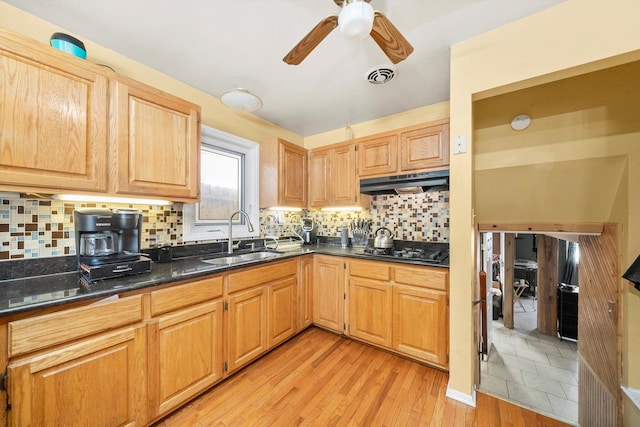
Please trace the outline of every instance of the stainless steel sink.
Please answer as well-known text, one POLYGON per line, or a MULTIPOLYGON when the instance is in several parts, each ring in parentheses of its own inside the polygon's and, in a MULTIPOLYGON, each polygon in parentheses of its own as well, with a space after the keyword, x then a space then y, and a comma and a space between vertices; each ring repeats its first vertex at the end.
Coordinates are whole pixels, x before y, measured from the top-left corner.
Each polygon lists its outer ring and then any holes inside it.
POLYGON ((263 251, 265 252, 256 252, 245 254, 235 256, 234 258, 238 257, 247 260, 259 260, 274 257, 281 255, 280 253, 276 252, 269 252, 263 251))
POLYGON ((283 254, 279 252, 265 251, 255 252, 245 254, 229 256, 220 257, 208 259, 203 259, 202 262, 210 264, 222 266, 243 263, 265 259, 275 257, 282 255, 283 254))
POLYGON ((210 259, 202 260, 202 262, 211 264, 216 265, 230 265, 242 262, 246 262, 248 260, 243 259, 238 256, 225 256, 227 257, 214 258, 210 259))

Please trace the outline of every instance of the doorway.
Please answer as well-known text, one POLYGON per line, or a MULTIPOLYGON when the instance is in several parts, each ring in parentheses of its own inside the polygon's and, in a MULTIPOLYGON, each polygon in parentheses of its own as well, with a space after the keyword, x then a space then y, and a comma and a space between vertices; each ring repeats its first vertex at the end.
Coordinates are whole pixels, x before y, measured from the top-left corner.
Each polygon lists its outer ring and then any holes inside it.
MULTIPOLYGON (((499 295, 513 304, 502 304, 506 310, 511 309, 512 320, 500 318, 490 321, 492 343, 479 365, 479 390, 575 425, 582 419, 607 416, 609 420, 616 420, 619 398, 614 379, 619 370, 620 353, 615 351, 617 347, 617 306, 620 296, 618 274, 611 270, 602 271, 601 262, 617 266, 616 242, 618 235, 616 226, 604 226, 601 235, 572 235, 550 232, 522 239, 536 253, 541 268, 537 269, 535 283, 532 287, 531 272, 517 271, 524 261, 516 256, 516 239, 510 242, 508 233, 483 232, 478 239, 481 243, 479 262, 486 274, 500 284, 499 295), (576 247, 582 249, 583 244, 585 255, 573 275, 576 282, 578 274, 586 297, 576 308, 584 314, 581 324, 584 331, 579 342, 571 339, 571 330, 565 328, 562 339, 558 333, 558 326, 563 318, 557 304, 565 293, 557 287, 564 281, 571 280, 571 271, 562 267, 563 259, 574 254, 576 247), (609 415, 585 414, 595 403, 609 408, 609 415), (487 267, 487 234, 491 234, 493 263, 487 267), (525 292, 520 285, 524 276, 525 292), (506 287, 504 283, 513 283, 513 287, 506 287), (607 322, 606 330, 599 327, 607 322), (601 345, 605 339, 607 346, 601 345), (497 241, 499 250, 495 250, 497 241)), ((539 267, 532 263, 528 268, 539 267)))

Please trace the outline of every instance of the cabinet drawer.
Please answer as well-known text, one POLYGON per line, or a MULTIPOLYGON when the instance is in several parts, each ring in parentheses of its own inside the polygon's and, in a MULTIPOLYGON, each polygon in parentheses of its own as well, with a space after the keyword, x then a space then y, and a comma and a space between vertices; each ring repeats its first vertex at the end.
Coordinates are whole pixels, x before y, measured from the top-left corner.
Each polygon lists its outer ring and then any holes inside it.
POLYGON ((448 286, 448 269, 427 267, 406 267, 395 267, 395 282, 399 283, 428 288, 442 290, 447 290, 448 286))
POLYGON ((113 301, 86 306, 15 321, 8 323, 9 358, 22 354, 66 342, 83 337, 137 322, 143 320, 142 299, 142 294, 113 301))
POLYGON ((352 276, 388 281, 390 280, 390 266, 389 264, 372 261, 351 261, 349 264, 349 275, 352 276))
POLYGON ((292 260, 275 263, 270 263, 261 267, 251 267, 238 272, 229 274, 228 287, 228 293, 233 293, 262 284, 271 282, 278 279, 294 275, 297 273, 297 260, 292 260))
POLYGON ((162 313, 168 312, 183 307, 189 306, 217 298, 222 296, 222 292, 223 276, 218 276, 186 284, 151 292, 151 312, 152 316, 162 313))

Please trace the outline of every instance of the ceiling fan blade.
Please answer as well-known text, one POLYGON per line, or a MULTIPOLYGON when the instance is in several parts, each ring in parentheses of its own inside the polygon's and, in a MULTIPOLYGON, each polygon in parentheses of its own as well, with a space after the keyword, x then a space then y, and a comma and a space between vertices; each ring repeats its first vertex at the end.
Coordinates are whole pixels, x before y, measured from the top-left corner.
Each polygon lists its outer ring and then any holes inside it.
POLYGON ((375 11, 373 26, 370 35, 390 60, 395 64, 407 58, 414 50, 412 46, 389 20, 380 11, 375 11))
POLYGON ((283 59, 283 61, 291 65, 299 65, 311 52, 331 31, 337 27, 338 23, 338 16, 332 15, 319 22, 283 59))

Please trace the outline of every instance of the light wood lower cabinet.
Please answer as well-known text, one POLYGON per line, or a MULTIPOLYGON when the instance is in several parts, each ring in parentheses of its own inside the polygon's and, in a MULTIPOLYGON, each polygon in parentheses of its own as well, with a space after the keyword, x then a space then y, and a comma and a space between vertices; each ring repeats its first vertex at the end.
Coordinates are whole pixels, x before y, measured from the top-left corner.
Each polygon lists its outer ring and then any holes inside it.
POLYGON ((297 302, 296 293, 297 282, 295 276, 276 281, 268 286, 268 311, 269 315, 268 322, 268 348, 272 348, 293 335, 296 331, 297 302))
POLYGON ((345 262, 342 258, 329 256, 315 255, 314 260, 313 307, 313 323, 340 333, 344 331, 345 266, 345 262))
POLYGON ((266 321, 267 305, 267 296, 264 285, 231 295, 228 301, 228 316, 227 343, 228 349, 227 360, 229 373, 233 371, 254 359, 267 350, 267 325, 266 321))
POLYGON ((297 276, 298 267, 297 260, 293 259, 241 270, 229 274, 227 283, 228 301, 227 331, 226 335, 228 374, 258 357, 265 352, 293 335, 296 331, 297 301, 297 276))
POLYGON ((223 329, 222 324, 222 288, 223 276, 218 276, 161 290, 151 292, 151 311, 154 316, 149 324, 148 332, 149 388, 149 417, 153 419, 170 411, 221 379, 223 375, 222 346, 223 329))
POLYGON ((8 413, 9 426, 38 425, 145 425, 147 418, 147 327, 142 322, 142 304, 140 295, 117 301, 62 311, 9 322, 8 327, 9 346, 11 356, 7 370, 9 381, 9 401, 11 409, 8 413))
POLYGON ((9 413, 10 426, 28 426, 66 425, 70 426, 91 425, 121 425, 143 426, 146 420, 146 381, 145 377, 146 329, 142 324, 114 332, 93 337, 39 354, 13 363, 9 366, 11 406, 9 413))
POLYGON ((366 341, 375 344, 389 348, 391 347, 392 326, 392 296, 391 287, 388 283, 367 279, 352 277, 349 282, 349 335, 366 341))
POLYGON ((349 274, 348 287, 349 291, 348 332, 350 336, 403 354, 446 369, 448 365, 448 269, 416 266, 407 266, 385 262, 362 260, 351 260, 349 264, 349 274))
POLYGON ((393 349, 422 360, 446 367, 448 363, 448 321, 447 298, 446 292, 424 288, 400 285, 394 285, 393 290, 393 349))
POLYGON ((299 332, 313 324, 313 255, 307 255, 299 258, 298 281, 298 317, 296 330, 299 332))

